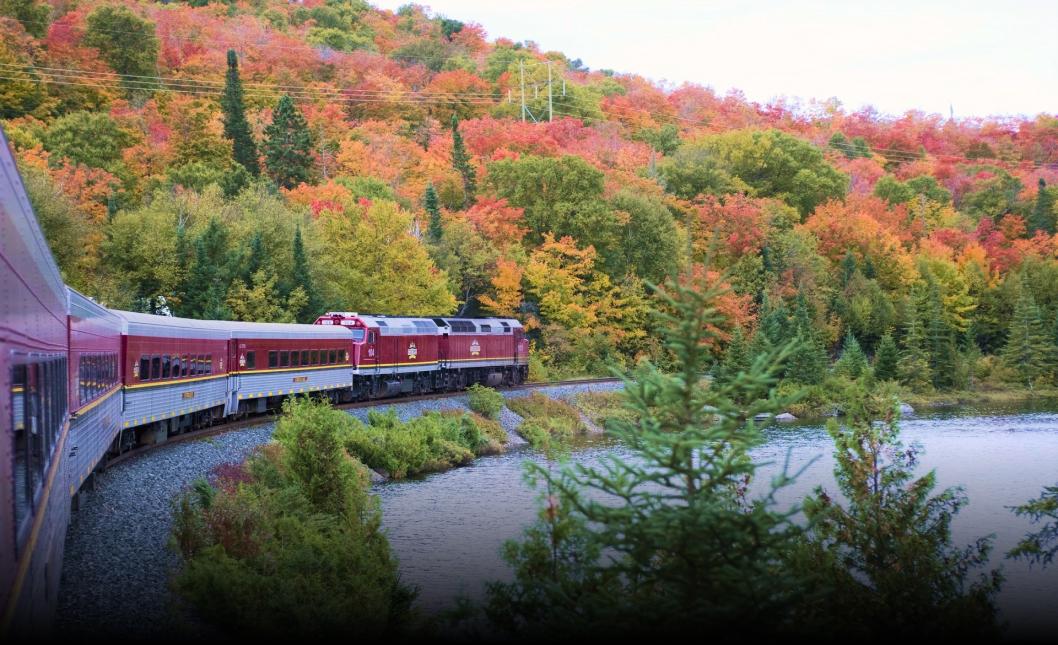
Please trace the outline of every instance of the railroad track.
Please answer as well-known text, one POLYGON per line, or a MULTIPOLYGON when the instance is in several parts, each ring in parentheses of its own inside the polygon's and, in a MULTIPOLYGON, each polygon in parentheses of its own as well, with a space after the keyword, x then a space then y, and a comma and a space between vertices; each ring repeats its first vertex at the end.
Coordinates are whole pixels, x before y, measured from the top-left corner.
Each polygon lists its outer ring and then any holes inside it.
MULTIPOLYGON (((223 423, 199 430, 184 433, 168 438, 165 442, 139 447, 106 460, 101 470, 112 467, 158 448, 176 443, 197 440, 241 429, 252 427, 273 421, 277 416, 272 410, 255 416, 223 423)), ((373 407, 383 405, 450 398, 467 394, 465 390, 406 396, 401 396, 339 404, 334 407, 344 410, 373 407)), ((585 385, 620 382, 621 378, 609 378, 577 379, 559 381, 528 383, 502 388, 506 391, 513 391, 573 385, 585 385)))

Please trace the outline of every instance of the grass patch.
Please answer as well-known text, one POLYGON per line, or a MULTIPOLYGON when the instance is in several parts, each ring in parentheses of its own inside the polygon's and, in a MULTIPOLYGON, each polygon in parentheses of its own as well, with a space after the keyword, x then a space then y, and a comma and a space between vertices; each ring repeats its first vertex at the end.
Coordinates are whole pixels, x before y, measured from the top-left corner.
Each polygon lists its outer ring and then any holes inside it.
POLYGON ((406 422, 401 421, 393 410, 384 412, 374 411, 369 412, 367 425, 351 417, 352 424, 341 437, 348 452, 373 469, 385 472, 389 477, 399 479, 467 464, 477 456, 501 451, 507 437, 500 427, 481 416, 465 413, 429 412, 406 422))
POLYGON ((577 409, 564 401, 550 398, 538 392, 534 392, 528 396, 507 399, 507 407, 524 418, 517 431, 535 448, 545 448, 555 440, 565 442, 577 435, 586 433, 587 429, 577 409))
POLYGON ((637 421, 636 413, 626 408, 623 391, 607 391, 605 392, 583 392, 576 395, 573 399, 573 405, 593 423, 602 428, 606 428, 606 423, 611 419, 633 422, 637 421))

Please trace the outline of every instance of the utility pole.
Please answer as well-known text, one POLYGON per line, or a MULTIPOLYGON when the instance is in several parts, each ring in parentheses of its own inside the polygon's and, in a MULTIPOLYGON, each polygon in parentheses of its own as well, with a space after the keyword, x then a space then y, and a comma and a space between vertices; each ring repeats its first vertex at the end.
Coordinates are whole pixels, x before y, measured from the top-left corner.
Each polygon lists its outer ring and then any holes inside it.
POLYGON ((547 69, 548 71, 548 119, 550 123, 553 120, 552 87, 552 62, 548 61, 547 69))
POLYGON ((525 86, 524 79, 524 61, 520 59, 519 62, 520 87, 521 93, 521 119, 524 123, 526 120, 525 86))

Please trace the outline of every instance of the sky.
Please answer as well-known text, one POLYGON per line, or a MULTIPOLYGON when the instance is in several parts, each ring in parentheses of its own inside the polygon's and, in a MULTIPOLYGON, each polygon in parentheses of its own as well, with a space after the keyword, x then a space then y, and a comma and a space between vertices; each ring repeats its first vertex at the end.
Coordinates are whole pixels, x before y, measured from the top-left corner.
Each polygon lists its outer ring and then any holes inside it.
MULTIPOLYGON (((690 0, 430 0, 421 2, 436 14, 482 25, 490 36, 535 41, 542 51, 557 50, 591 68, 633 73, 675 85, 688 82, 709 86, 722 95, 735 88, 754 101, 767 102, 778 97, 807 101, 837 98, 848 112, 870 104, 882 113, 898 115, 912 109, 958 117, 1058 113, 1058 0, 975 0, 940 2, 933 0, 876 0, 872 2, 807 0, 696 1, 690 0)), ((394 10, 408 0, 368 0, 377 7, 394 10)))

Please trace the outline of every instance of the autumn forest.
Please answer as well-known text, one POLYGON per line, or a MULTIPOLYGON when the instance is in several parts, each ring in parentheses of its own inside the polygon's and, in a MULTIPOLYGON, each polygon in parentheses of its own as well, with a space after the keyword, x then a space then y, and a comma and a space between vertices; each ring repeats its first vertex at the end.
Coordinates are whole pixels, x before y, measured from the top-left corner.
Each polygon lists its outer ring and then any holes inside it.
POLYGON ((535 378, 604 373, 611 366, 630 367, 645 357, 664 367, 666 351, 649 331, 654 285, 673 275, 726 283, 714 378, 732 378, 762 352, 797 340, 784 368, 784 387, 805 389, 807 406, 824 406, 828 379, 855 379, 868 370, 917 394, 967 390, 1045 390, 1058 383, 1058 117, 956 118, 912 111, 900 116, 844 109, 838 101, 759 103, 696 85, 661 86, 634 75, 587 67, 582 61, 410 5, 390 13, 359 0, 235 1, 0 0, 0 114, 38 217, 68 284, 111 307, 200 318, 310 322, 327 309, 396 314, 499 315, 517 317, 531 330, 535 378))

